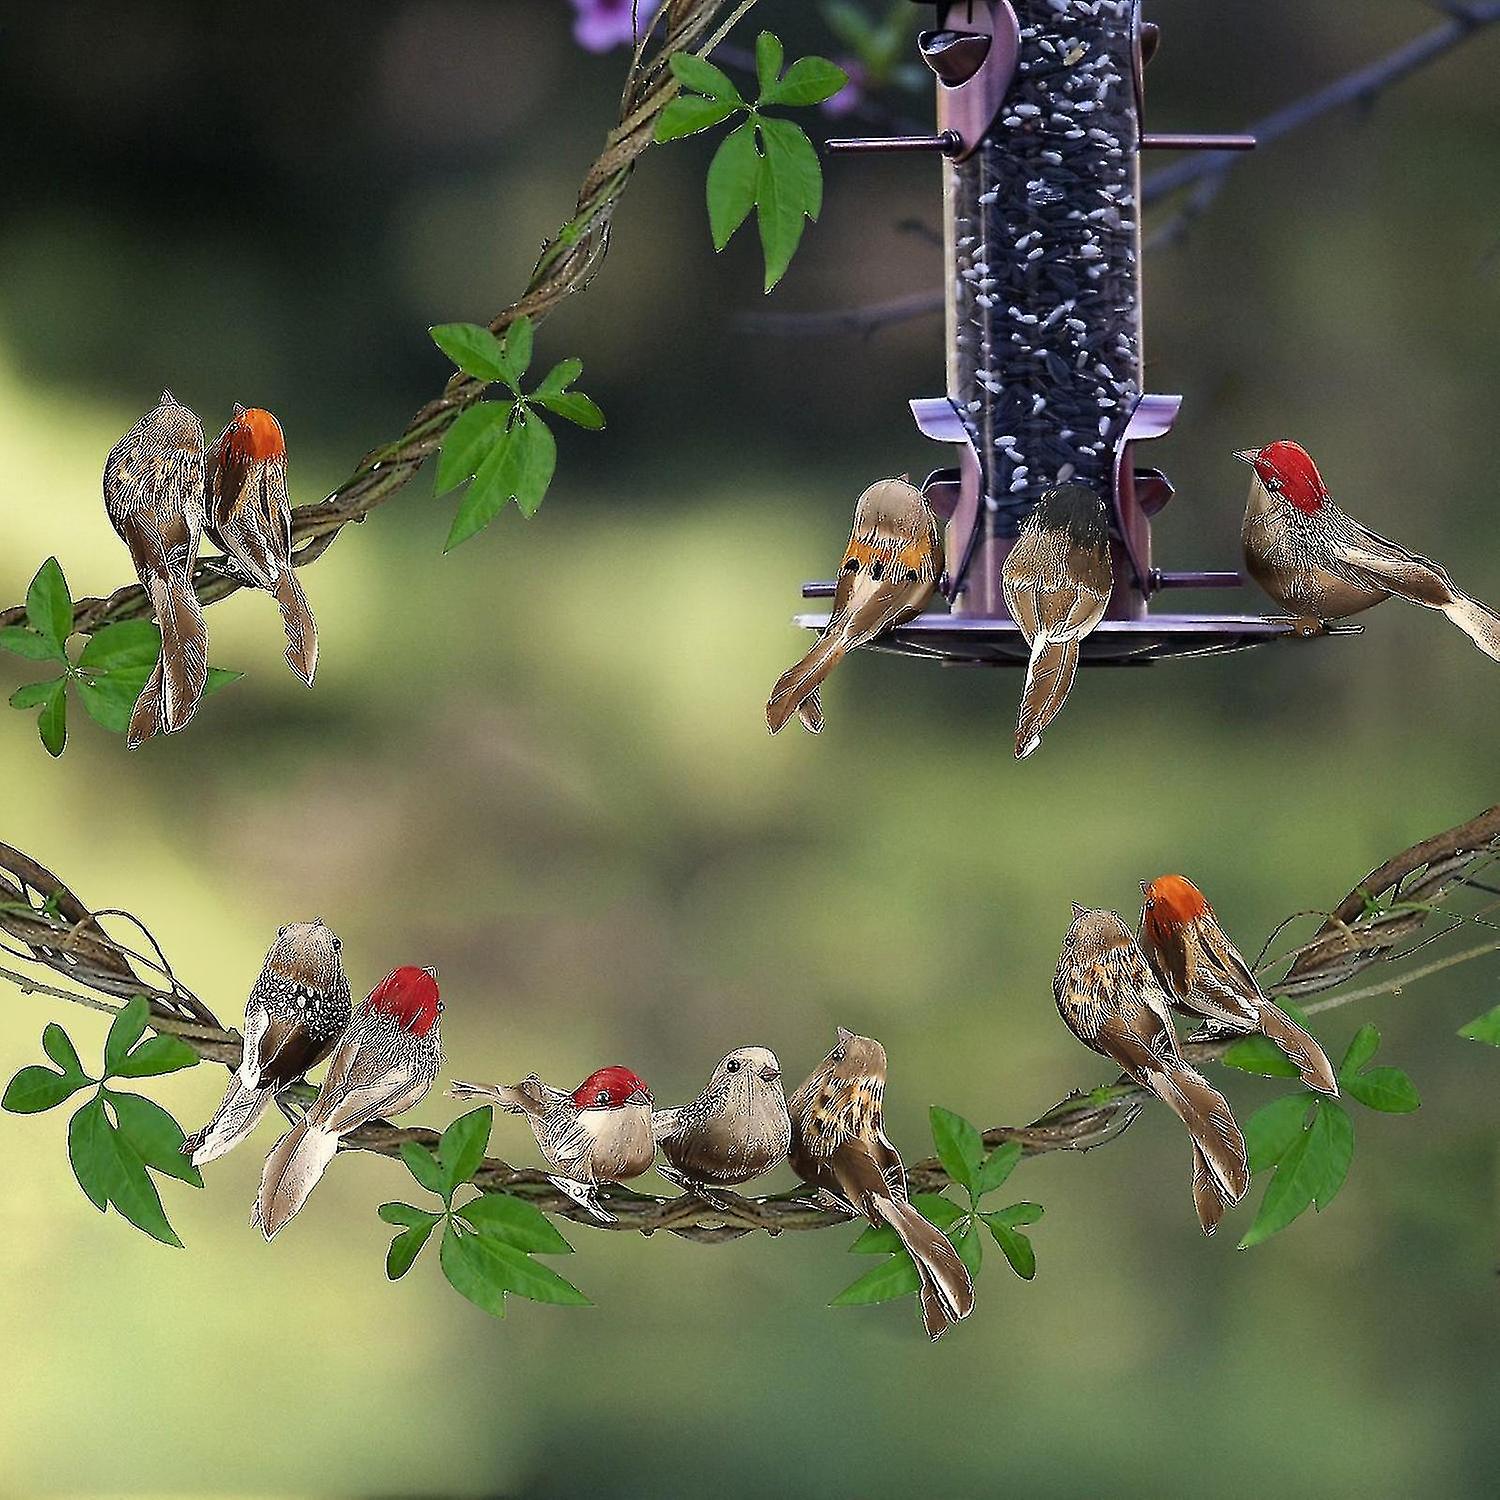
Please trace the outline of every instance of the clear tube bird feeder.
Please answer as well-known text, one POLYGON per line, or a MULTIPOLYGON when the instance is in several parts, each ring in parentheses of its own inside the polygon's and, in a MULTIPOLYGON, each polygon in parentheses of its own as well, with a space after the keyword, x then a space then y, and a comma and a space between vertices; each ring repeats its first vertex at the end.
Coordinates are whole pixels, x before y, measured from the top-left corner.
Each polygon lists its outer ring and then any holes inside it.
MULTIPOLYGON (((1086 662, 1132 662, 1235 650, 1294 633, 1293 621, 1254 614, 1166 612, 1149 606, 1162 590, 1243 587, 1239 571, 1166 572, 1152 563, 1150 520, 1174 495, 1165 475, 1138 462, 1137 446, 1168 433, 1179 411, 1181 396, 1149 394, 1144 387, 1141 264, 1140 154, 1149 149, 1250 149, 1255 140, 1241 136, 1154 136, 1143 132, 1144 67, 1157 33, 1140 19, 1139 0, 937 0, 937 27, 921 33, 917 48, 936 77, 938 130, 934 135, 832 141, 834 153, 928 151, 944 156, 947 395, 910 403, 920 432, 957 450, 958 465, 932 473, 923 490, 946 526, 943 594, 948 604, 876 639, 876 648, 960 662, 1024 663, 1028 647, 1003 603, 1000 569, 1025 517, 1046 487, 1072 479, 1094 485, 1110 503, 1115 586, 1106 618, 1082 646, 1086 662)), ((833 583, 805 584, 807 598, 831 597, 833 583)), ((797 624, 821 630, 827 615, 802 615, 797 624)))

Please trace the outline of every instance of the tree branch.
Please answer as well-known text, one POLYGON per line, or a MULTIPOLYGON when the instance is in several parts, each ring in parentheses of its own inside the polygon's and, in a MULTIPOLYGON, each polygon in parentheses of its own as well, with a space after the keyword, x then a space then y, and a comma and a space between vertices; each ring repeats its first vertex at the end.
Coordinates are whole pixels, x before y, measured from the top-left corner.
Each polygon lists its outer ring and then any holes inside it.
MULTIPOLYGON (((1449 19, 1370 64, 1342 76, 1245 127, 1261 145, 1268 145, 1347 105, 1370 105, 1384 92, 1500 21, 1500 2, 1447 3, 1440 6, 1449 19)), ((868 337, 883 328, 944 310, 945 291, 917 292, 879 303, 811 313, 746 313, 735 321, 745 331, 784 337, 812 337, 854 332, 868 337)), ((1161 248, 1177 239, 1212 205, 1232 172, 1249 153, 1202 150, 1146 177, 1140 197, 1144 207, 1192 187, 1178 213, 1148 237, 1147 248, 1161 248)))
MULTIPOLYGON (((165 989, 140 973, 169 974, 165 961, 147 959, 117 941, 104 926, 123 914, 93 913, 55 876, 27 856, 0 844, 0 929, 21 946, 6 949, 32 966, 66 976, 71 990, 1 967, 0 976, 25 993, 37 993, 112 1012, 137 993, 149 999, 154 1029, 181 1037, 205 1059, 236 1068, 242 1043, 175 977, 165 989)), ((1301 996, 1330 991, 1379 964, 1397 964, 1434 938, 1416 940, 1434 913, 1452 918, 1439 939, 1477 918, 1451 909, 1452 898, 1464 889, 1488 890, 1473 877, 1500 857, 1500 806, 1398 854, 1361 882, 1335 907, 1312 942, 1257 964, 1258 975, 1291 965, 1281 980, 1264 984, 1268 996, 1301 996)), ((550 1184, 542 1171, 487 1157, 474 1180, 478 1186, 524 1196, 542 1211, 593 1227, 652 1234, 662 1230, 697 1242, 718 1243, 757 1231, 813 1230, 849 1221, 814 1202, 808 1190, 755 1198, 725 1193, 726 1208, 710 1207, 688 1192, 664 1198, 613 1187, 603 1195, 618 1222, 603 1226, 550 1184)), ((1111 1084, 1073 1093, 1027 1125, 992 1127, 982 1133, 987 1147, 1017 1141, 1027 1156, 1059 1150, 1085 1151, 1119 1137, 1141 1112, 1145 1095, 1136 1084, 1123 1077, 1111 1084)), ((1500 949, 1499 938, 1364 988, 1339 992, 1312 1008, 1323 1010, 1403 989, 1424 976, 1500 949)), ((341 1146, 395 1157, 406 1140, 434 1147, 438 1132, 379 1121, 355 1130, 341 1146)), ((935 1156, 912 1163, 908 1175, 912 1192, 939 1191, 950 1181, 935 1156)), ((1184 1054, 1193 1062, 1213 1060, 1231 1041, 1183 1044, 1184 1054)), ((309 1085, 284 1090, 282 1101, 305 1105, 315 1094, 309 1085)))
MULTIPOLYGON (((706 54, 757 0, 671 0, 648 27, 634 53, 621 100, 618 119, 580 185, 575 212, 544 249, 521 297, 494 317, 489 326, 499 336, 523 314, 538 323, 567 298, 587 288, 607 253, 614 213, 639 158, 653 141, 657 116, 680 91, 667 63, 672 52, 696 50, 706 54)), ((359 521, 400 492, 426 460, 437 452, 443 435, 462 411, 482 396, 485 386, 471 377, 456 372, 439 395, 419 410, 398 439, 364 456, 349 477, 322 502, 296 507, 292 514, 293 564, 303 567, 318 559, 345 526, 359 521)), ((117 621, 152 617, 149 599, 139 584, 128 584, 106 597, 76 601, 73 630, 87 635, 117 621)), ((193 586, 202 604, 210 605, 230 596, 242 585, 200 559, 193 573, 193 586)), ((24 604, 0 610, 0 627, 23 622, 24 604)))

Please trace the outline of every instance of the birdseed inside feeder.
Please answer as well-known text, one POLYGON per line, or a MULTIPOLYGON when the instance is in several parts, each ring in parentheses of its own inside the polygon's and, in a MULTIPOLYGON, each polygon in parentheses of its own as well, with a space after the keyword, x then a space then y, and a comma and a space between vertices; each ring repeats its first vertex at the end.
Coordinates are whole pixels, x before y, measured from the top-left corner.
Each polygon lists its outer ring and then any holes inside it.
MULTIPOLYGON (((1030 652, 1001 595, 1001 565, 1040 494, 1054 484, 1081 480, 1110 499, 1114 589, 1106 617, 1082 646, 1085 661, 1119 664, 1235 650, 1298 633, 1293 621, 1256 614, 1170 613, 1148 608, 1153 596, 1166 588, 1242 588, 1240 571, 1168 572, 1152 564, 1150 520, 1174 494, 1163 473, 1137 463, 1136 446, 1170 432, 1183 398, 1144 390, 1141 300, 1140 153, 1144 149, 1249 150, 1253 136, 1152 136, 1142 132, 1143 72, 1157 29, 1141 22, 1138 0, 938 0, 936 29, 921 32, 917 49, 937 78, 936 135, 834 140, 833 153, 927 151, 944 155, 947 396, 910 403, 921 433, 957 449, 958 465, 932 474, 923 492, 945 524, 945 612, 929 612, 876 639, 875 648, 967 663, 1024 664, 1030 652)), ((828 598, 834 584, 805 584, 804 598, 828 598)), ((796 624, 821 631, 828 616, 800 615, 796 624)))

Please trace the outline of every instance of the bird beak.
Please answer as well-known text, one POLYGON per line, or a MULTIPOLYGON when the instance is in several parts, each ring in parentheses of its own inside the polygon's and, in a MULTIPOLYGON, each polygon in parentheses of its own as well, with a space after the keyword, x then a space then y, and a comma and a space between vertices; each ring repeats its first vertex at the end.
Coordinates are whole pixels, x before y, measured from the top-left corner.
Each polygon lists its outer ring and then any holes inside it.
POLYGON ((642 1089, 636 1089, 629 1095, 625 1101, 627 1105, 653 1105, 653 1098, 649 1091, 642 1089))
POLYGON ((430 976, 433 980, 437 980, 440 975, 436 966, 424 966, 422 971, 430 976))
POLYGON ((1072 915, 1075 920, 1085 914, 1087 909, 1076 902, 1072 904, 1072 915))
POLYGON ((1140 887, 1143 895, 1149 895, 1149 884, 1145 881, 1140 881, 1140 887))
POLYGON ((763 1081, 769 1083, 775 1081, 781 1076, 778 1068, 768 1065, 763 1065, 759 1071, 759 1075, 763 1081))
POLYGON ((836 1029, 838 1041, 842 1043, 846 1042, 852 1038, 854 1034, 847 1029, 837 1025, 836 1029))
POLYGON ((1253 465, 1259 459, 1261 450, 1242 450, 1233 452, 1233 457, 1239 460, 1253 465))

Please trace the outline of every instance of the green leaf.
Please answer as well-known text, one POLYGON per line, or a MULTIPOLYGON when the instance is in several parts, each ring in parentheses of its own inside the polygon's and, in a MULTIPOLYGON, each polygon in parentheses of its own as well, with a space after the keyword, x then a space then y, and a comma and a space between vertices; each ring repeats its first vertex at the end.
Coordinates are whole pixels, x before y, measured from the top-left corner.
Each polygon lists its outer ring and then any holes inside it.
POLYGON ((677 52, 670 57, 669 65, 674 76, 681 84, 702 94, 725 101, 735 106, 743 106, 745 102, 729 77, 717 67, 706 60, 689 53, 677 52))
POLYGON ((528 518, 535 514, 544 497, 556 466, 556 443, 542 419, 527 411, 495 446, 482 465, 461 501, 444 550, 449 551, 489 524, 503 506, 513 498, 528 518))
POLYGON ((670 102, 658 117, 655 129, 655 141, 664 143, 698 133, 720 123, 734 113, 740 107, 730 101, 695 95, 683 95, 670 102))
POLYGON ((762 100, 780 77, 784 61, 784 47, 780 40, 770 32, 762 31, 757 38, 755 49, 757 75, 762 100))
POLYGON ((425 1224, 434 1224, 445 1217, 443 1212, 425 1210, 397 1201, 381 1204, 377 1211, 378 1216, 383 1222, 409 1227, 425 1224))
POLYGON ((90 1082, 75 1047, 64 1028, 56 1022, 49 1022, 42 1033, 42 1046, 45 1053, 67 1077, 90 1082))
POLYGON ((440 496, 472 477, 503 433, 512 408, 510 402, 479 402, 461 413, 443 439, 436 473, 435 494, 440 496))
POLYGON ((437 1160, 442 1170, 442 1196, 449 1201, 457 1187, 469 1181, 484 1159, 493 1123, 493 1107, 486 1105, 456 1119, 442 1133, 437 1150, 437 1160))
POLYGON ((590 1301, 575 1287, 554 1272, 498 1238, 481 1233, 461 1233, 450 1220, 444 1231, 440 1254, 442 1268, 451 1285, 472 1302, 496 1316, 503 1316, 503 1296, 509 1291, 536 1301, 562 1305, 587 1306, 590 1301))
POLYGON ((1239 1244, 1239 1249, 1248 1249, 1287 1227, 1313 1203, 1325 1208, 1341 1188, 1353 1153, 1354 1140, 1352 1123, 1346 1111, 1333 1100, 1317 1096, 1312 1102, 1313 1117, 1310 1127, 1298 1135, 1282 1155, 1261 1202, 1255 1221, 1239 1244))
POLYGON ((405 1229, 394 1237, 389 1245, 386 1260, 386 1273, 389 1280, 399 1280, 410 1268, 430 1237, 433 1229, 443 1216, 433 1214, 424 1221, 405 1229))
POLYGON ((443 1197, 444 1185, 444 1171, 430 1150, 413 1141, 403 1141, 399 1149, 401 1158, 418 1184, 428 1191, 443 1197))
POLYGON ((141 1161, 155 1170, 200 1188, 204 1185, 199 1171, 182 1152, 184 1133, 172 1115, 153 1101, 140 1095, 106 1090, 103 1095, 114 1111, 120 1133, 141 1161))
POLYGON ((0 648, 31 660, 50 660, 67 661, 66 653, 61 645, 25 626, 0 626, 0 648))
POLYGON ((160 633, 155 623, 144 619, 111 623, 87 638, 79 658, 79 666, 108 673, 122 668, 139 668, 148 674, 155 666, 160 653, 160 633))
POLYGON ((838 1307, 875 1304, 891 1301, 915 1292, 919 1289, 919 1278, 914 1262, 902 1251, 858 1278, 832 1299, 830 1306, 838 1307))
POLYGON ((112 1077, 133 1078, 163 1075, 192 1067, 200 1061, 199 1055, 187 1044, 174 1036, 156 1035, 142 1042, 129 1053, 115 1070, 112 1077))
POLYGON ((510 383, 515 386, 527 370, 533 357, 534 339, 534 325, 530 316, 522 314, 508 328, 503 342, 504 362, 510 383))
POLYGON ((32 628, 57 646, 60 653, 72 632, 73 607, 65 577, 56 557, 50 557, 41 567, 29 586, 26 598, 26 616, 32 628))
POLYGON ((1398 1067, 1377 1067, 1341 1079, 1343 1090, 1368 1108, 1387 1113, 1407 1113, 1418 1109, 1421 1101, 1417 1090, 1407 1075, 1398 1067))
POLYGON ((975 1179, 974 1194, 976 1199, 981 1198, 1004 1183, 1021 1159, 1022 1148, 1019 1142, 1006 1142, 996 1147, 984 1161, 975 1179))
POLYGON ((211 696, 223 688, 241 679, 245 675, 242 671, 209 666, 204 691, 205 696, 211 696))
POLYGON ((111 1128, 104 1114, 102 1098, 97 1094, 74 1113, 69 1122, 67 1144, 70 1163, 80 1187, 96 1208, 103 1212, 106 1208, 109 1196, 109 1168, 111 1149, 105 1137, 109 1135, 111 1128))
POLYGON ((1306 1091, 1300 1091, 1275 1100, 1255 1111, 1245 1122, 1243 1133, 1248 1150, 1249 1163, 1252 1173, 1267 1170, 1279 1163, 1303 1132, 1312 1098, 1306 1091))
POLYGON ((570 1254, 574 1249, 546 1216, 533 1205, 509 1193, 486 1193, 463 1205, 455 1212, 479 1233, 499 1238, 520 1251, 533 1254, 570 1254))
POLYGON ((756 191, 757 217, 765 264, 765 289, 768 293, 782 278, 800 242, 806 218, 814 201, 821 203, 821 175, 815 152, 811 162, 816 176, 816 199, 805 173, 806 155, 791 144, 795 135, 811 154, 812 148, 798 127, 787 122, 761 118, 758 123, 766 155, 761 159, 756 191))
POLYGON ((829 60, 815 56, 807 56, 795 61, 780 80, 768 88, 763 82, 759 104, 766 105, 803 106, 819 104, 834 96, 848 83, 848 73, 829 60))
POLYGON ((587 430, 601 430, 605 425, 604 414, 591 398, 579 391, 547 392, 537 391, 532 398, 535 403, 587 430))
MULTIPOLYGON (((947 1233, 964 1215, 964 1211, 949 1199, 939 1194, 918 1194, 911 1199, 912 1206, 935 1226, 947 1233)), ((894 1228, 885 1224, 868 1226, 849 1247, 851 1253, 871 1254, 878 1253, 905 1253, 894 1228)))
POLYGON ((16 690, 9 698, 10 705, 19 710, 30 709, 48 701, 57 690, 65 689, 66 677, 60 677, 26 684, 16 690))
POLYGON ((91 677, 80 676, 76 683, 80 699, 89 715, 104 728, 116 733, 124 733, 128 727, 135 702, 150 673, 150 669, 123 668, 91 677))
POLYGON ((532 399, 536 400, 545 395, 553 395, 564 391, 578 379, 583 369, 583 362, 576 358, 569 358, 558 362, 548 373, 540 384, 532 394, 532 399))
POLYGON ((69 1153, 77 1178, 91 1200, 101 1208, 106 1200, 127 1220, 161 1242, 181 1249, 181 1242, 165 1216, 159 1196, 141 1158, 122 1131, 113 1128, 105 1116, 102 1092, 82 1107, 69 1124, 69 1153))
POLYGON ((1028 1236, 1013 1227, 1014 1221, 1006 1219, 1010 1209, 981 1216, 1007 1261, 1018 1276, 1028 1280, 1034 1278, 1036 1271, 1036 1258, 1034 1248, 1028 1236))
POLYGON ((823 197, 822 169, 814 147, 801 127, 787 120, 761 118, 760 128, 766 154, 792 202, 800 206, 807 217, 816 220, 821 212, 823 197))
POLYGON ((957 1234, 950 1237, 956 1251, 968 1270, 972 1280, 980 1275, 983 1255, 983 1241, 971 1216, 965 1223, 963 1227, 957 1234))
POLYGON ((142 1037, 149 1022, 150 1010, 147 1000, 142 996, 136 995, 115 1016, 106 1039, 104 1053, 105 1077, 113 1076, 126 1055, 142 1037))
POLYGON ((1380 1033, 1373 1024, 1365 1023, 1356 1032, 1350 1043, 1338 1068, 1340 1079, 1358 1072, 1372 1059, 1380 1044, 1380 1033))
POLYGON ((1037 1222, 1044 1216, 1045 1210, 1041 1204, 1029 1202, 1018 1202, 989 1215, 1010 1227, 1037 1222))
POLYGON ((452 323, 432 327, 428 330, 434 342, 462 372, 485 382, 507 381, 510 376, 503 345, 487 327, 470 323, 452 323))
POLYGON ((91 1081, 85 1078, 72 1078, 41 1065, 31 1065, 21 1069, 10 1081, 0 1099, 0 1108, 16 1114, 38 1113, 50 1109, 63 1102, 91 1081))
POLYGON ((60 757, 65 747, 67 738, 66 709, 66 679, 60 678, 54 681, 38 716, 38 728, 40 739, 48 753, 54 758, 60 757))
POLYGON ((1500 1047, 1500 1005, 1459 1029, 1458 1036, 1482 1042, 1492 1046, 1500 1047))
POLYGON ((956 1183, 972 1192, 984 1155, 981 1133, 965 1118, 934 1104, 929 1112, 931 1130, 936 1152, 948 1176, 956 1183))
POLYGON ((707 202, 712 241, 716 251, 722 251, 755 205, 761 168, 761 157, 757 149, 755 123, 748 119, 721 142, 709 166, 707 178, 707 202))
POLYGON ((1300 1077, 1298 1068, 1267 1038, 1257 1035, 1239 1040, 1226 1049, 1219 1059, 1224 1064, 1246 1072, 1268 1076, 1300 1077))

